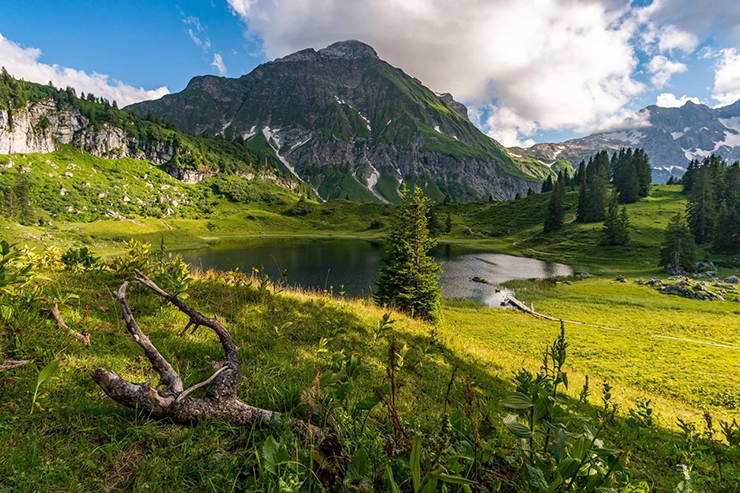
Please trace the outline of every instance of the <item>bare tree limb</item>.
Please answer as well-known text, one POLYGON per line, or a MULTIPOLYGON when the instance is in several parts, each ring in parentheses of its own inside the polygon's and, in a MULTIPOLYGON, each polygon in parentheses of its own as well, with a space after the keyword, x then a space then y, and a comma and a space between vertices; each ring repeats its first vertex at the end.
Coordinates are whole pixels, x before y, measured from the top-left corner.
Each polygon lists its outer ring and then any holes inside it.
POLYGON ((0 372, 25 365, 33 362, 33 360, 8 360, 0 363, 0 372))
POLYGON ((76 331, 68 326, 65 322, 59 310, 58 303, 54 303, 50 311, 57 324, 58 328, 68 331, 70 335, 71 335, 87 346, 89 346, 91 342, 90 334, 83 330, 82 333, 76 331))
POLYGON ((160 374, 160 384, 165 385, 169 393, 178 393, 183 391, 183 385, 180 377, 171 365, 160 353, 138 326, 134 318, 125 296, 127 287, 129 282, 125 281, 118 290, 113 293, 121 306, 122 316, 129 332, 132 336, 134 340, 143 350, 153 367, 160 374))
POLYGON ((234 424, 256 424, 266 426, 287 425, 307 436, 318 450, 342 463, 346 463, 349 458, 334 435, 325 435, 321 429, 309 423, 285 417, 280 413, 251 406, 237 399, 236 390, 241 378, 241 366, 237 356, 238 349, 231 334, 218 319, 205 316, 179 299, 176 294, 170 295, 140 271, 136 271, 135 281, 145 286, 172 304, 189 317, 187 328, 194 325, 208 327, 216 333, 225 353, 225 361, 222 367, 206 380, 184 390, 181 378, 167 360, 163 357, 136 323, 126 298, 127 280, 114 294, 121 305, 122 315, 128 331, 143 350, 153 367, 160 374, 160 383, 166 385, 166 390, 158 391, 148 382, 138 384, 126 381, 114 373, 104 369, 97 369, 91 377, 110 398, 126 406, 146 410, 156 417, 167 417, 178 423, 190 423, 207 419, 220 418, 230 419, 234 424), (193 391, 208 386, 205 397, 197 398, 192 396, 193 391))

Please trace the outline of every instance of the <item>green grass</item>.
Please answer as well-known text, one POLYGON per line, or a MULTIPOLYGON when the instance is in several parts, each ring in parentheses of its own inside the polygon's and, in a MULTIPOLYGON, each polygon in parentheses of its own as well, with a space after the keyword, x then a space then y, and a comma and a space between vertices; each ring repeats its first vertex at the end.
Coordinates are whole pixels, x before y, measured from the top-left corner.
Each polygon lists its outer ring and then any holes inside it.
MULTIPOLYGON (((30 414, 31 385, 18 378, 33 375, 33 365, 0 374, 0 486, 16 490, 102 490, 117 489, 167 491, 204 490, 265 490, 276 483, 259 468, 260 449, 268 435, 281 440, 281 430, 251 430, 216 421, 186 427, 156 420, 112 402, 90 381, 90 371, 102 366, 136 382, 153 376, 150 366, 123 327, 116 301, 108 293, 120 283, 110 274, 77 273, 48 273, 49 283, 79 294, 80 299, 62 312, 70 326, 92 334, 92 344, 88 349, 58 329, 47 314, 31 311, 4 327, 0 340, 2 359, 33 359, 38 367, 61 355, 63 359, 59 378, 43 388, 39 400, 41 408, 30 414)), ((650 333, 665 333, 700 339, 718 338, 711 325, 728 323, 723 342, 740 343, 733 305, 681 300, 653 293, 646 287, 589 279, 570 286, 522 283, 517 293, 545 313, 615 326, 620 332, 567 325, 571 394, 577 394, 584 375, 590 376, 593 396, 579 411, 593 415, 602 381, 608 379, 623 410, 608 434, 610 443, 626 451, 632 474, 655 485, 657 491, 670 491, 677 485, 675 418, 680 416, 697 423, 700 409, 708 409, 717 420, 737 416, 737 411, 715 403, 718 394, 738 388, 739 352, 651 339, 650 333), (658 423, 654 429, 632 430, 623 419, 638 397, 652 398, 658 423)), ((196 276, 188 301, 206 313, 218 315, 235 336, 244 370, 238 393, 247 403, 307 418, 306 408, 299 405, 303 391, 311 387, 315 374, 327 371, 336 350, 360 356, 364 370, 351 393, 358 399, 372 394, 371 387, 383 384, 387 340, 373 341, 372 330, 384 312, 368 303, 289 290, 275 296, 253 287, 235 286, 228 277, 210 274, 196 276), (328 338, 328 352, 320 352, 323 337, 328 338)), ((440 349, 420 359, 428 346, 430 326, 396 313, 393 333, 410 348, 397 400, 403 421, 409 428, 434 434, 453 367, 459 366, 459 376, 467 375, 474 381, 484 408, 493 421, 502 410, 498 400, 511 389, 512 372, 523 366, 536 371, 543 348, 557 333, 557 326, 511 310, 482 309, 467 303, 448 301, 439 327, 440 349)), ((223 354, 213 335, 203 328, 183 338, 176 335, 186 322, 183 315, 136 286, 128 294, 140 326, 184 378, 186 387, 209 376, 223 354)), ((382 485, 383 442, 372 435, 388 427, 381 407, 372 410, 364 435, 351 427, 338 430, 349 452, 365 448, 373 461, 372 479, 382 485)), ((725 474, 738 470, 738 455, 723 447, 725 474)), ((501 454, 515 443, 503 432, 493 441, 501 454)), ((462 388, 453 385, 450 409, 461 409, 462 388)), ((701 464, 704 474, 713 475, 713 461, 708 457, 701 464)))

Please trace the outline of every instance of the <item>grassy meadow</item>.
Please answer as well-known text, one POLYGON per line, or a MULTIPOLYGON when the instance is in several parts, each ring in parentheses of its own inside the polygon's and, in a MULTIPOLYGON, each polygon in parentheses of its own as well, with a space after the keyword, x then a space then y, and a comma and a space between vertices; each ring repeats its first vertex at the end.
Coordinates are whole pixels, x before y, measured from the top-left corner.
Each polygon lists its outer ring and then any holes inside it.
MULTIPOLYGON (((454 427, 463 438, 471 426, 466 423, 466 384, 474 387, 482 426, 491 437, 490 446, 504 457, 517 443, 501 424, 501 398, 512 389, 512 373, 522 367, 536 372, 546 345, 558 335, 558 325, 513 310, 487 309, 449 301, 437 329, 394 312, 392 332, 379 337, 376 329, 385 311, 367 302, 289 290, 280 292, 229 274, 195 273, 187 301, 207 314, 217 314, 235 336, 244 372, 237 393, 247 403, 301 417, 335 430, 351 454, 363 448, 370 458, 366 487, 384 488, 384 437, 392 432, 382 405, 357 418, 350 415, 351 404, 373 395, 373 388, 384 384, 390 335, 408 349, 398 376, 403 382, 396 398, 400 417, 407 428, 433 438, 445 407, 450 409, 454 427), (310 400, 317 376, 331 370, 335 353, 357 355, 362 368, 349 391, 347 410, 340 406, 325 414, 313 408, 310 400), (448 390, 453 371, 457 376, 448 390)), ((110 293, 121 280, 111 273, 73 273, 49 271, 47 283, 80 295, 61 310, 70 328, 89 331, 93 343, 87 348, 58 329, 47 312, 29 312, 3 329, 1 354, 8 359, 34 359, 34 364, 5 372, 0 379, 3 404, 0 414, 0 485, 10 491, 186 491, 285 491, 322 488, 305 466, 307 459, 297 439, 284 430, 237 427, 218 420, 185 427, 123 407, 107 398, 89 377, 94 368, 103 367, 137 383, 155 375, 124 327, 116 301, 110 293), (58 357, 62 359, 58 377, 42 388, 35 411, 30 413, 34 371, 58 357), (292 459, 274 474, 264 467, 266 441, 271 437, 287 445, 292 459)), ((739 345, 736 306, 687 301, 650 293, 648 288, 590 278, 568 286, 534 283, 518 288, 522 298, 533 302, 538 310, 622 330, 605 330, 566 324, 571 397, 577 397, 588 375, 592 394, 570 411, 595 418, 604 381, 610 382, 620 411, 608 434, 609 445, 621 449, 632 474, 656 491, 672 491, 681 479, 675 468, 679 462, 682 439, 675 426, 677 416, 703 429, 701 411, 708 409, 716 422, 737 416, 739 351, 651 338, 656 332, 739 345), (651 399, 655 423, 636 427, 628 420, 638 398, 651 399), (710 327, 727 324, 721 335, 710 327)), ((144 289, 134 285, 128 296, 140 326, 185 380, 186 387, 208 377, 223 353, 214 335, 206 327, 180 337, 187 318, 144 289)), ((725 475, 737 474, 738 451, 721 444, 725 475)), ((519 491, 504 467, 492 482, 504 491, 519 491)), ((717 476, 714 459, 709 453, 696 463, 704 476, 717 476)), ((343 487, 365 491, 359 482, 349 478, 343 487)), ((407 481, 402 470, 395 473, 398 481, 407 481)))
MULTIPOLYGON (((445 415, 451 418, 450 472, 472 476, 471 463, 485 464, 483 491, 524 491, 520 475, 522 442, 506 431, 502 399, 516 387, 511 378, 521 369, 538 372, 545 349, 559 335, 559 324, 510 309, 489 309, 467 301, 446 300, 437 327, 391 312, 392 326, 381 329, 384 311, 367 301, 285 289, 232 273, 196 272, 186 302, 224 321, 237 341, 243 372, 237 394, 248 404, 286 413, 334 431, 354 458, 347 476, 333 487, 351 491, 390 491, 389 469, 403 491, 414 491, 407 454, 398 448, 397 429, 383 404, 362 411, 361 404, 387 386, 391 346, 404 355, 396 401, 401 426, 424 439, 424 461, 441 439, 445 415), (320 376, 337 371, 337 354, 356 357, 362 363, 342 389, 319 385, 320 376), (479 444, 476 429, 485 431, 485 440, 479 444)), ((571 190, 566 195, 566 226, 556 234, 541 233, 548 195, 539 193, 516 201, 438 204, 434 210, 443 229, 449 215, 453 230, 439 241, 485 250, 572 264, 578 274, 571 279, 514 281, 506 285, 535 310, 566 321, 569 414, 575 422, 599 422, 607 383, 618 409, 605 438, 634 477, 656 492, 676 491, 684 478, 676 466, 690 462, 696 482, 693 491, 738 491, 740 451, 719 429, 740 415, 740 302, 700 301, 665 295, 634 281, 664 275, 656 264, 665 224, 687 205, 679 186, 660 185, 647 198, 629 206, 631 242, 627 247, 599 246, 600 224, 574 224, 578 192, 571 190), (693 436, 680 428, 679 418, 695 427, 693 436), (712 418, 714 429, 708 431, 705 412, 712 418)), ((90 332, 92 343, 88 348, 57 328, 41 295, 0 325, 0 359, 30 359, 33 363, 0 374, 0 491, 322 491, 323 479, 306 444, 288 430, 239 427, 218 420, 183 426, 123 407, 106 397, 89 376, 101 366, 139 383, 155 375, 126 330, 113 292, 123 279, 112 271, 77 271, 41 266, 37 282, 41 290, 73 294, 61 312, 72 329, 90 332), (59 359, 58 377, 43 386, 33 406, 33 389, 38 370, 59 359)), ((171 251, 208 246, 215 241, 264 236, 382 238, 392 221, 393 206, 334 200, 323 204, 304 199, 271 179, 221 184, 216 177, 191 186, 175 180, 155 166, 131 160, 104 160, 66 150, 48 155, 13 156, 13 162, 29 168, 32 203, 39 216, 27 224, 0 218, 0 239, 37 249, 85 247, 106 258, 120 254, 131 237, 171 251), (111 208, 121 214, 115 218, 104 211, 111 208)), ((140 326, 185 380, 185 387, 209 377, 222 357, 222 348, 206 328, 178 336, 188 319, 141 287, 132 286, 128 295, 140 326)), ((701 250, 699 256, 719 263, 721 275, 737 273, 737 260, 701 250)), ((449 485, 447 491, 471 491, 470 485, 449 485)), ((13 170, 0 173, 1 180, 14 180, 13 170)))

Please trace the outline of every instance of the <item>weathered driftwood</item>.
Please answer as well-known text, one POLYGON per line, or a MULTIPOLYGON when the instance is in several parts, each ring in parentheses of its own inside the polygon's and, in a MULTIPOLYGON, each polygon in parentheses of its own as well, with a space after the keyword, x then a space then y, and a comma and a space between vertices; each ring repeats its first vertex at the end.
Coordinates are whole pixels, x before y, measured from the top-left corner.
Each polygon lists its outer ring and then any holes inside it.
POLYGON ((237 424, 254 424, 267 426, 286 425, 298 430, 313 442, 314 447, 330 458, 335 456, 341 463, 347 459, 338 440, 332 435, 325 435, 320 428, 300 420, 285 418, 280 413, 251 406, 239 400, 236 394, 236 389, 241 378, 241 368, 237 355, 237 347, 232 335, 217 318, 209 318, 189 306, 177 297, 166 292, 141 272, 137 271, 134 281, 142 284, 172 304, 189 317, 187 327, 198 326, 208 327, 216 333, 225 352, 225 362, 210 378, 184 390, 182 379, 172 366, 161 354, 142 331, 135 320, 126 298, 126 291, 129 281, 124 282, 114 294, 119 302, 127 329, 137 344, 141 347, 152 366, 160 377, 159 386, 165 387, 162 391, 151 385, 153 379, 143 383, 133 383, 123 379, 113 372, 100 368, 95 371, 92 378, 110 398, 126 406, 145 410, 155 417, 168 418, 177 423, 185 424, 213 418, 226 418, 237 424), (194 397, 193 392, 207 386, 206 396, 200 398, 194 397))
POLYGON ((7 370, 25 365, 33 362, 33 360, 8 360, 0 363, 0 372, 7 370))
POLYGON ((55 302, 50 311, 59 329, 66 330, 71 335, 77 339, 84 344, 89 346, 91 342, 90 335, 87 331, 78 332, 68 326, 65 322, 59 310, 58 304, 55 302))

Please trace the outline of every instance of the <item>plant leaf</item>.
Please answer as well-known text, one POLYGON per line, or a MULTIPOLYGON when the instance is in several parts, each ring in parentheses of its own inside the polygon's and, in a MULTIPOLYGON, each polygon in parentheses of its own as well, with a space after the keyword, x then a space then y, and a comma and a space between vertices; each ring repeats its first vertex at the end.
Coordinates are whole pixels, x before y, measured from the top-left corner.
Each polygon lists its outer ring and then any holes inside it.
POLYGON ((526 409, 531 408, 533 404, 530 398, 526 395, 520 392, 511 392, 504 397, 502 401, 503 405, 506 407, 514 409, 526 409))

